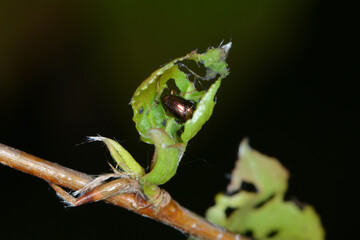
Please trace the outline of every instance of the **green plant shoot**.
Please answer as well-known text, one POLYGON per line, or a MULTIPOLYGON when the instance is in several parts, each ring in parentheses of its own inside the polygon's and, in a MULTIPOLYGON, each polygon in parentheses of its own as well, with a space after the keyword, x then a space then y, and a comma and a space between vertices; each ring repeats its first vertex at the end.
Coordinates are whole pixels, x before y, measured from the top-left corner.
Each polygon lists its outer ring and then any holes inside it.
POLYGON ((155 150, 149 172, 145 174, 144 170, 122 146, 113 140, 102 137, 91 137, 90 140, 99 141, 103 141, 107 146, 112 156, 122 171, 123 171, 129 176, 138 179, 142 185, 145 195, 154 203, 156 202, 155 198, 160 199, 161 192, 157 186, 165 183, 171 179, 176 173, 179 163, 185 151, 188 141, 194 137, 208 120, 212 114, 215 103, 214 98, 223 78, 227 76, 229 72, 225 61, 229 50, 231 47, 231 42, 225 45, 208 49, 205 53, 201 54, 194 51, 183 57, 178 58, 165 65, 153 73, 144 81, 140 85, 136 90, 131 100, 131 104, 133 109, 134 114, 133 119, 142 140, 147 143, 154 144, 155 150), (178 99, 175 105, 180 108, 176 110, 181 112, 184 107, 181 103, 187 103, 190 107, 191 113, 191 117, 180 120, 169 114, 169 109, 164 108, 161 97, 173 95, 172 99, 178 99), (205 71, 205 76, 201 76, 195 71, 200 71, 199 66, 205 71), (203 88, 201 81, 209 85, 208 89, 203 88), (196 87, 197 83, 202 87, 196 87), (172 93, 176 92, 176 98, 172 93))
MULTIPOLYGON (((228 69, 225 61, 229 50, 231 46, 231 43, 215 48, 210 48, 206 53, 198 54, 195 50, 183 57, 177 58, 154 72, 137 88, 132 98, 131 103, 134 113, 133 119, 142 140, 147 143, 155 144, 155 152, 149 172, 140 178, 144 186, 149 184, 160 185, 165 183, 173 177, 185 150, 188 141, 194 137, 208 120, 212 114, 215 103, 214 98, 223 78, 228 75, 228 69), (178 96, 188 101, 194 102, 194 109, 193 116, 185 121, 180 121, 168 113, 166 108, 161 104, 163 95, 171 95, 174 90, 178 96), (193 62, 197 66, 202 66, 206 71, 206 76, 201 76, 187 66, 193 62), (211 85, 208 89, 197 89, 195 86, 195 81, 205 81, 211 85)), ((156 195, 148 191, 148 195, 156 195)))
POLYGON ((148 135, 148 131, 153 128, 161 128, 174 139, 175 143, 182 143, 186 144, 190 139, 196 135, 203 125, 211 116, 215 103, 213 98, 220 85, 222 79, 226 77, 229 72, 225 61, 229 50, 231 46, 231 43, 215 48, 210 48, 207 52, 200 54, 194 51, 183 57, 177 58, 154 72, 137 88, 132 98, 131 103, 133 109, 134 115, 133 119, 141 138, 144 142, 153 144, 152 138, 148 135), (180 122, 175 120, 175 118, 168 115, 160 102, 162 97, 165 93, 166 89, 168 93, 172 90, 178 90, 177 94, 183 98, 195 102, 196 108, 192 121, 180 122), (204 67, 206 70, 206 77, 201 77, 186 66, 191 62, 204 67), (205 81, 209 81, 213 82, 208 91, 201 89, 197 90, 194 83, 194 81, 205 81), (171 81, 175 82, 175 89, 171 89, 167 84, 171 81), (190 77, 194 77, 196 79, 191 82, 190 77), (184 132, 178 131, 184 127, 184 132))

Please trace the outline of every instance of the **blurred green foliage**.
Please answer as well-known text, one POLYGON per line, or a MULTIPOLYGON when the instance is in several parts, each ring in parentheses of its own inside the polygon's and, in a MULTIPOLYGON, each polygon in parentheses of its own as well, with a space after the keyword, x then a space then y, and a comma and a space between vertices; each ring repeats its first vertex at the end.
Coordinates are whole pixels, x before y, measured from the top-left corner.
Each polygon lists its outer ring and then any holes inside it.
POLYGON ((298 240, 325 240, 325 233, 319 216, 311 205, 304 204, 297 201, 283 200, 288 187, 289 173, 281 164, 277 159, 269 157, 254 150, 250 147, 247 140, 244 140, 239 147, 238 159, 232 172, 231 181, 227 188, 226 193, 219 193, 215 198, 215 205, 208 209, 206 216, 208 220, 226 228, 230 231, 243 234, 250 233, 254 239, 269 240, 285 240, 289 239, 298 240), (251 184, 253 189, 248 189, 251 184))

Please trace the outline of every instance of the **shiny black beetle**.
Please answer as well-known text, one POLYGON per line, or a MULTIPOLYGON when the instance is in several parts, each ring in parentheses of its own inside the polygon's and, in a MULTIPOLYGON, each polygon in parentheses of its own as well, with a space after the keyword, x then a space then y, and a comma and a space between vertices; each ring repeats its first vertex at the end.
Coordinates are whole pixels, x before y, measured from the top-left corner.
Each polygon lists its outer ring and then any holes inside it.
POLYGON ((185 99, 181 97, 170 94, 171 95, 166 95, 161 98, 161 102, 165 110, 178 120, 184 122, 192 118, 193 113, 195 110, 195 104, 191 101, 185 99))

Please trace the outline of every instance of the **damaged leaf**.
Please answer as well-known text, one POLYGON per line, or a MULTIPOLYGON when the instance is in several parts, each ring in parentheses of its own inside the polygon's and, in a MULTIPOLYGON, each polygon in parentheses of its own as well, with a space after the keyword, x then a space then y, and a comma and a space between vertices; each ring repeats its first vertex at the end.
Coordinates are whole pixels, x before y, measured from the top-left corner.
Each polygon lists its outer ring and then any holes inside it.
POLYGON ((177 143, 182 143, 186 144, 201 128, 206 121, 210 118, 215 104, 214 97, 222 79, 228 75, 228 69, 225 61, 232 42, 217 48, 210 48, 207 52, 200 54, 194 51, 182 57, 175 59, 154 72, 137 88, 131 100, 134 115, 133 119, 141 138, 144 142, 154 144, 148 133, 149 129, 158 128, 163 129, 177 143), (174 94, 178 96, 194 103, 194 112, 192 120, 182 121, 173 117, 169 112, 161 103, 163 96, 174 94), (195 65, 206 69, 206 76, 201 76, 195 72, 199 69, 190 69, 189 63, 195 63, 195 65), (196 89, 196 82, 206 81, 211 83, 209 89, 196 89))
POLYGON ((240 144, 239 154, 239 158, 233 171, 231 180, 226 193, 219 193, 215 198, 215 205, 207 210, 206 216, 208 220, 226 228, 233 232, 243 234, 250 233, 253 238, 259 240, 267 239, 278 240, 284 240, 288 239, 297 240, 321 240, 325 239, 325 234, 319 217, 312 206, 304 204, 300 206, 298 203, 290 201, 284 201, 284 197, 287 187, 289 175, 286 169, 281 165, 277 159, 266 156, 250 148, 247 141, 245 140, 240 144), (253 185, 255 189, 248 191, 242 187, 246 185, 253 185))

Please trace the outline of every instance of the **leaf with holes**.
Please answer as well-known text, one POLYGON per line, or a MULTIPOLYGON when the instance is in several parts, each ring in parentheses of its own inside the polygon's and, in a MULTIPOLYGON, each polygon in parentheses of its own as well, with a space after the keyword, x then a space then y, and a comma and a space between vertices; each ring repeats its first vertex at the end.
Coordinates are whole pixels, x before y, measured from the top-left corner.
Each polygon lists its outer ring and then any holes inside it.
POLYGON ((228 69, 225 60, 232 43, 215 48, 210 48, 207 52, 200 54, 194 51, 183 57, 175 59, 154 72, 137 88, 131 100, 134 115, 133 119, 143 142, 154 144, 148 133, 149 129, 158 128, 163 129, 177 143, 182 143, 186 144, 201 128, 206 121, 210 118, 215 104, 214 97, 222 79, 226 77, 228 73, 228 69), (194 118, 191 122, 181 119, 177 119, 169 113, 169 109, 164 108, 161 102, 163 96, 174 94, 173 91, 178 96, 194 104, 193 114, 194 118), (188 66, 191 62, 198 66, 205 68, 206 74, 203 78, 196 72, 200 69, 192 69, 188 66), (208 90, 204 89, 198 89, 197 82, 201 85, 201 81, 211 82, 211 86, 208 90))
POLYGON ((311 206, 290 201, 284 201, 284 196, 287 189, 287 183, 289 175, 286 169, 280 164, 278 160, 264 155, 250 148, 247 141, 245 139, 241 144, 239 150, 239 158, 233 171, 231 181, 225 194, 219 193, 215 198, 215 205, 208 209, 206 216, 208 220, 224 227, 233 232, 244 234, 249 234, 256 239, 269 239, 278 240, 287 239, 304 240, 308 239, 315 240, 324 240, 325 234, 319 217, 311 206), (247 185, 255 186, 252 192, 243 187, 247 185))

